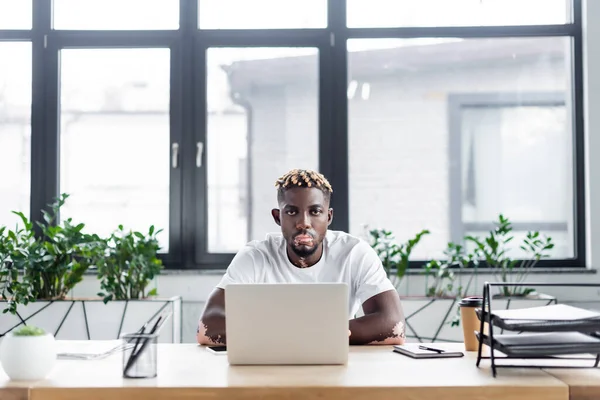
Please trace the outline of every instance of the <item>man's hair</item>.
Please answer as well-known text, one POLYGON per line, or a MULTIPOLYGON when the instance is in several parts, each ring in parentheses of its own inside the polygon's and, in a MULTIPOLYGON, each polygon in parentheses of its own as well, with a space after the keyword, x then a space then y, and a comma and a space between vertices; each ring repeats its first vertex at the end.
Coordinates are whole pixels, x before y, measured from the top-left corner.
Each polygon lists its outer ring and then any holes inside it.
POLYGON ((307 187, 309 188, 314 187, 322 191, 326 200, 330 201, 331 194, 333 190, 327 179, 321 174, 312 170, 296 169, 292 169, 278 179, 275 184, 278 190, 277 195, 278 202, 281 202, 285 191, 297 187, 307 187))

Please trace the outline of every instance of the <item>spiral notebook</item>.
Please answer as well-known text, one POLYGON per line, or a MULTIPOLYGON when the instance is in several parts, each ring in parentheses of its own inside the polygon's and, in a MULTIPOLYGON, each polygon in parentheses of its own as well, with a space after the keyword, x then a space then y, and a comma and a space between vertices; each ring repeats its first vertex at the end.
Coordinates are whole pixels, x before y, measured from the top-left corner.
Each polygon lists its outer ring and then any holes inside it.
POLYGON ((457 351, 450 351, 446 350, 441 346, 436 346, 435 344, 407 343, 403 345, 395 345, 393 351, 415 359, 445 358, 450 358, 463 357, 464 353, 457 351))

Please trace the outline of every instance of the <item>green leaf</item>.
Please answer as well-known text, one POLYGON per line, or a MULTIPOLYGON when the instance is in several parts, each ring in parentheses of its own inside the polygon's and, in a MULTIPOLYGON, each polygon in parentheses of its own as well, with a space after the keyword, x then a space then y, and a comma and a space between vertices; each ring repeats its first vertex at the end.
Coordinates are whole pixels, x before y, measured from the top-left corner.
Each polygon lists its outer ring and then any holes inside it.
POLYGON ((535 290, 534 288, 524 288, 522 292, 523 295, 526 296, 536 291, 535 290))

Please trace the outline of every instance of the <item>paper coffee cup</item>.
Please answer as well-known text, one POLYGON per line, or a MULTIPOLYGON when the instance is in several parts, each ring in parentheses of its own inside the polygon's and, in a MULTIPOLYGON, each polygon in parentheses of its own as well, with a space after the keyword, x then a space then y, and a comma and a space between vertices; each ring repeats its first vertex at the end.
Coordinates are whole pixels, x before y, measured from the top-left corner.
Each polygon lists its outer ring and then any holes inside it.
POLYGON ((475 332, 480 330, 481 323, 475 312, 477 308, 481 308, 483 303, 482 297, 468 297, 462 299, 459 303, 464 342, 466 351, 474 351, 478 350, 478 341, 475 332))

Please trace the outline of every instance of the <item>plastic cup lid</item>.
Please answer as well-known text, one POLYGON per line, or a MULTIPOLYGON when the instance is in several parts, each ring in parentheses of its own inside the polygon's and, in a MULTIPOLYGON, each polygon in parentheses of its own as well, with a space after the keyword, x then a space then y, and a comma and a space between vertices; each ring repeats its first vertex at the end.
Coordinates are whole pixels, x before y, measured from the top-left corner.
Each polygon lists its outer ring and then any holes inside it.
POLYGON ((459 303, 460 306, 471 307, 475 307, 482 306, 483 302, 483 301, 482 297, 466 297, 468 298, 463 298, 459 303))

